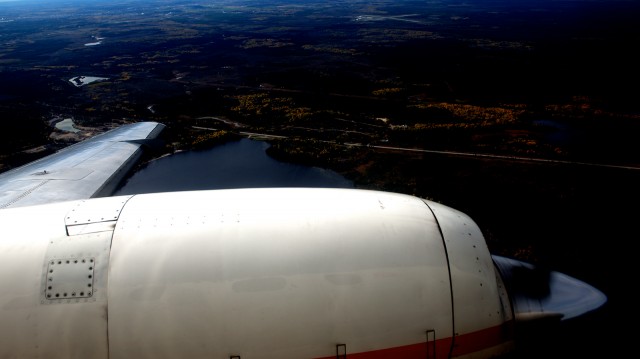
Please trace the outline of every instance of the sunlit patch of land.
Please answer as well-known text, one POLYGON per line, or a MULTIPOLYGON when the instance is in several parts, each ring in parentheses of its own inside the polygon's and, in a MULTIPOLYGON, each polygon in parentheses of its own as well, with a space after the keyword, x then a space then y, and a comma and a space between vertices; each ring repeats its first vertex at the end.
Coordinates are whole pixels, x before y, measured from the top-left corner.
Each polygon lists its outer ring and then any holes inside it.
POLYGON ((85 45, 83 46, 95 46, 100 45, 102 44, 102 40, 104 40, 104 37, 92 36, 95 40, 95 41, 83 44, 85 45))
POLYGON ((80 130, 74 127, 74 123, 72 118, 66 118, 61 121, 60 121, 55 124, 55 128, 56 128, 63 131, 68 132, 76 133, 80 131, 80 130))
POLYGON ((90 76, 79 76, 69 79, 70 84, 71 83, 77 87, 81 87, 92 83, 105 81, 109 80, 109 78, 90 76))

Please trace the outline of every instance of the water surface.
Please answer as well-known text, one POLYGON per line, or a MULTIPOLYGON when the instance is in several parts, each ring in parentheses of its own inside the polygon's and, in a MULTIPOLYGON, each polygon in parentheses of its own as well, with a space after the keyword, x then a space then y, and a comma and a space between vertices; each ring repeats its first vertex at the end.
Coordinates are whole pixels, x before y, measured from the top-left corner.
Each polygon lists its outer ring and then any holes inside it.
POLYGON ((278 161, 268 156, 265 151, 270 146, 267 142, 247 139, 241 139, 206 150, 181 152, 152 161, 146 166, 132 175, 113 195, 122 195, 171 191, 267 187, 313 187, 354 188, 353 182, 333 171, 317 167, 312 167, 278 161))

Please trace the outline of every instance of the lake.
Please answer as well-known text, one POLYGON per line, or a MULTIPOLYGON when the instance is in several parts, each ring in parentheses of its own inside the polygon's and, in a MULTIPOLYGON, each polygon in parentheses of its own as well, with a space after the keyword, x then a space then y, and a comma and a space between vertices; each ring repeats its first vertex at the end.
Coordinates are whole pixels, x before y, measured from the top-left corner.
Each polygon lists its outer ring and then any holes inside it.
POLYGON ((332 170, 277 161, 265 154, 270 145, 266 142, 244 138, 237 141, 229 142, 207 150, 189 151, 181 152, 152 161, 129 177, 113 195, 123 195, 172 191, 267 187, 315 187, 354 188, 354 183, 332 170))

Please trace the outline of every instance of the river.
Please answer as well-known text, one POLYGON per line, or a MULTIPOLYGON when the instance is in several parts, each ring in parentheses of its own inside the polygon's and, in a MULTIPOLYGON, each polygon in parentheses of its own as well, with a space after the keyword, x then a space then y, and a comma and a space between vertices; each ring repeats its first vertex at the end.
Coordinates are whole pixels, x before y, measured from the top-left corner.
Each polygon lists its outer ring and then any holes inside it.
POLYGON ((282 162, 276 160, 268 156, 265 151, 270 146, 267 142, 243 138, 239 140, 226 143, 207 150, 189 151, 181 152, 152 161, 132 175, 113 195, 122 195, 174 191, 267 187, 315 187, 354 188, 354 183, 333 171, 326 169, 282 162))

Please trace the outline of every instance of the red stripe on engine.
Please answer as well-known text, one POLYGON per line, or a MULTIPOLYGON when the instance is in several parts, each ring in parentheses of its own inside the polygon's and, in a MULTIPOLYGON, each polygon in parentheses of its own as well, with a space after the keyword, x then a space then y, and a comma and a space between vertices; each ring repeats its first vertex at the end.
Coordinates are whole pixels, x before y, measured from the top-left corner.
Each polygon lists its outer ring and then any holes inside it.
MULTIPOLYGON (((432 344, 428 347, 430 356, 427 356, 427 343, 420 343, 365 352, 355 353, 349 353, 349 342, 346 343, 347 353, 347 359, 395 359, 400 358, 405 359, 444 358, 448 358, 451 345, 451 337, 436 340, 435 345, 435 358, 434 356, 432 344)), ((453 350, 452 357, 456 357, 491 348, 513 340, 512 323, 510 322, 502 325, 462 335, 456 336, 453 350)), ((333 359, 337 356, 329 356, 316 359, 333 359)))
POLYGON ((452 357, 459 356, 494 347, 513 340, 513 322, 509 321, 501 325, 470 333, 463 335, 456 336, 455 339, 452 357))
MULTIPOLYGON (((396 359, 400 358, 404 359, 421 358, 419 359, 429 358, 447 358, 449 351, 451 341, 449 337, 445 339, 437 340, 435 344, 435 357, 433 353, 433 347, 428 348, 431 356, 427 356, 427 343, 422 343, 390 348, 371 351, 358 353, 348 353, 348 342, 347 345, 347 359, 396 359)), ((337 356, 329 356, 331 357, 317 358, 320 359, 335 359, 337 356)))

